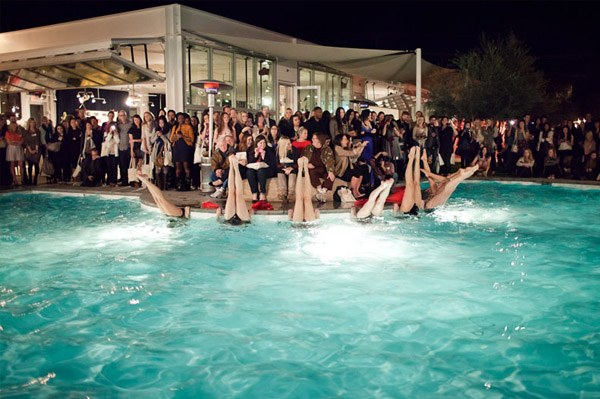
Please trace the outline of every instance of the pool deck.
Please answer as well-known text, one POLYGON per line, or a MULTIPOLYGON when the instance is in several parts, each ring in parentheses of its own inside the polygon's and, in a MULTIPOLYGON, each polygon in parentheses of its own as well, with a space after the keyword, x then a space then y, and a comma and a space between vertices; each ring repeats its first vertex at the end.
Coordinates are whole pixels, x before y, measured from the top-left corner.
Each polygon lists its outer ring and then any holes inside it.
MULTIPOLYGON (((148 190, 144 188, 122 187, 83 187, 71 184, 47 184, 43 183, 36 186, 21 186, 17 188, 0 188, 0 193, 17 192, 29 192, 60 193, 68 195, 98 195, 120 197, 138 197, 142 205, 157 208, 148 190)), ((178 192, 173 190, 164 191, 165 198, 179 206, 191 206, 193 214, 215 214, 215 209, 202 209, 201 204, 206 201, 216 203, 224 207, 225 199, 220 200, 211 198, 199 191, 178 192)), ((538 178, 523 180, 512 178, 496 176, 492 178, 471 178, 464 183, 467 184, 472 181, 490 181, 526 184, 564 186, 576 186, 580 188, 589 188, 600 189, 600 181, 578 180, 569 180, 565 179, 553 180, 538 178)), ((314 202, 315 209, 319 209, 323 213, 349 213, 353 203, 335 203, 329 201, 323 204, 314 202)), ((295 203, 291 202, 271 201, 274 210, 270 211, 256 211, 256 215, 287 215, 288 209, 293 208, 295 203)), ((385 209, 391 209, 392 205, 387 204, 385 209)))

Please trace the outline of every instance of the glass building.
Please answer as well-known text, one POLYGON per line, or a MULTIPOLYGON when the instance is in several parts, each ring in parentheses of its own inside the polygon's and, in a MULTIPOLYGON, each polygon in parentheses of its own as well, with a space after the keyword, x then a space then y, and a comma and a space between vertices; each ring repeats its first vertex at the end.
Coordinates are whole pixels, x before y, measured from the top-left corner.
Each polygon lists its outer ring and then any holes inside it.
POLYGON ((88 99, 80 104, 90 110, 129 108, 131 112, 157 111, 159 106, 180 111, 197 112, 207 107, 207 95, 190 85, 200 79, 215 79, 231 84, 233 89, 219 92, 216 99, 216 108, 228 105, 241 110, 255 111, 269 105, 274 117, 279 117, 288 108, 305 111, 319 106, 332 112, 339 106, 350 108, 352 99, 367 98, 375 100, 382 108, 415 110, 420 107, 420 78, 442 69, 420 60, 420 51, 398 51, 338 48, 319 45, 177 4, 130 12, 0 34, 0 92, 4 108, 18 108, 23 118, 44 114, 56 120, 65 109, 58 109, 66 101, 55 101, 66 95, 73 98, 73 89, 77 89, 77 99, 88 99), (129 93, 125 105, 113 99, 119 96, 102 95, 110 90, 129 93), (416 82, 417 89, 410 94, 404 90, 406 84, 416 82), (94 96, 108 101, 92 101, 94 96))

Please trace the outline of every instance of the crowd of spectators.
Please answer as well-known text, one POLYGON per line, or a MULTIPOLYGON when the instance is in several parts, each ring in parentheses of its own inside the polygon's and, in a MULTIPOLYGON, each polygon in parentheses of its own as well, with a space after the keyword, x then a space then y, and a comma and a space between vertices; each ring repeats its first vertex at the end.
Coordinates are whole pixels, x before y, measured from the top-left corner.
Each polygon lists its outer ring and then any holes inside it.
MULTIPOLYGON (((504 175, 526 178, 530 177, 584 179, 598 179, 600 171, 597 155, 600 149, 600 120, 593 120, 589 113, 579 124, 568 120, 551 122, 545 115, 535 119, 528 114, 519 119, 497 121, 491 118, 476 118, 472 121, 433 115, 427 119, 418 111, 414 122, 408 112, 402 112, 399 118, 365 109, 360 112, 337 107, 333 115, 317 106, 309 114, 287 108, 280 120, 276 122, 267 106, 254 114, 226 106, 214 115, 211 184, 216 190, 212 197, 226 197, 229 155, 237 154, 241 176, 249 182, 253 201, 265 200, 269 179, 276 178, 279 199, 285 199, 293 195, 299 156, 308 158, 311 183, 316 188, 317 199, 323 201, 337 178, 347 183, 356 198, 362 197, 387 178, 403 179, 408 150, 414 145, 426 149, 430 169, 447 176, 457 166, 478 165, 481 176, 504 175)), ((108 120, 102 124, 94 117, 87 117, 84 108, 55 125, 46 116, 39 122, 31 118, 22 126, 12 112, 0 117, 0 175, 4 185, 37 185, 41 171, 51 183, 79 182, 85 186, 108 185, 134 186, 140 184, 128 171, 144 168, 162 190, 197 190, 201 184, 199 158, 209 156, 209 110, 193 116, 180 112, 162 110, 156 115, 149 112, 131 116, 124 110, 108 112, 108 120)))

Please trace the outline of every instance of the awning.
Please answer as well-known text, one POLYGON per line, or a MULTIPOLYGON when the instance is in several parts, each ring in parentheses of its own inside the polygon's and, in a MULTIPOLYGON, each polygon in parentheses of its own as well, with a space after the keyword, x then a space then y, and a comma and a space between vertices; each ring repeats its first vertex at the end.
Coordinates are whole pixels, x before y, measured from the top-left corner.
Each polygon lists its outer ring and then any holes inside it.
POLYGON ((164 80, 159 74, 121 57, 111 49, 107 48, 98 50, 79 53, 6 61, 0 62, 0 91, 8 92, 15 91, 35 91, 39 90, 96 87, 129 84, 134 84, 155 81, 160 82, 164 80))
MULTIPOLYGON (((399 82, 414 83, 416 79, 416 55, 410 51, 361 49, 324 46, 312 44, 263 40, 229 35, 213 34, 202 34, 202 36, 219 43, 229 45, 263 54, 268 56, 297 61, 321 64, 347 73, 360 76, 369 79, 391 82, 399 82)), ((450 71, 423 60, 422 61, 422 76, 424 83, 430 76, 450 71)))

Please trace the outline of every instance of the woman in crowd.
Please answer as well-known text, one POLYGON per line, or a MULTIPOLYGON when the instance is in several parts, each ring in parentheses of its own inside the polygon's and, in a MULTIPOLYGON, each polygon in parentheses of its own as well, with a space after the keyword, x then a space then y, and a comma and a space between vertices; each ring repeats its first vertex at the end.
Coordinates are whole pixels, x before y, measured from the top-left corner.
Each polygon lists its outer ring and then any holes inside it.
POLYGON ((107 179, 108 183, 111 187, 115 187, 117 183, 117 175, 118 157, 119 153, 118 149, 120 138, 115 123, 109 127, 109 129, 104 133, 104 137, 101 152, 101 157, 105 159, 107 171, 107 179))
POLYGON ((356 111, 349 109, 344 116, 344 122, 346 126, 348 135, 353 138, 359 136, 360 130, 360 121, 358 121, 356 111), (357 125, 358 122, 358 127, 357 125))
POLYGON ((142 131, 142 144, 141 149, 144 154, 144 164, 148 163, 152 152, 153 143, 155 142, 156 138, 156 125, 153 114, 147 111, 143 115, 143 121, 141 129, 142 131))
POLYGON ((422 115, 416 118, 416 123, 413 129, 413 141, 418 144, 422 148, 424 148, 428 133, 428 129, 425 123, 425 119, 422 115))
POLYGON ((297 140, 299 137, 299 132, 302 127, 301 121, 301 117, 296 114, 295 113, 292 117, 292 127, 294 134, 294 135, 291 140, 297 140))
POLYGON ((25 171, 24 168, 24 164, 25 158, 23 149, 24 131, 16 122, 16 118, 14 114, 10 114, 11 123, 7 126, 5 135, 4 137, 7 143, 6 157, 6 161, 10 163, 10 170, 13 186, 18 186, 17 175, 16 169, 19 168, 21 172, 21 184, 26 184, 23 180, 25 171))
POLYGON ((93 128, 91 122, 86 122, 85 124, 84 137, 82 154, 84 155, 85 159, 91 158, 91 151, 97 148, 93 139, 93 128))
POLYGON ((511 175, 512 175, 515 161, 515 155, 518 151, 518 147, 515 138, 515 128, 506 121, 506 125, 504 135, 504 147, 499 147, 498 155, 499 165, 502 171, 511 175))
POLYGON ((131 158, 134 162, 135 167, 138 168, 143 164, 144 156, 142 149, 142 126, 143 122, 141 116, 136 114, 132 118, 132 123, 128 133, 129 142, 130 146, 130 152, 131 158))
POLYGON ((597 150, 597 144, 594 139, 592 130, 585 133, 585 138, 583 144, 583 156, 584 170, 585 176, 589 179, 593 179, 597 176, 593 176, 594 172, 596 168, 597 150))
POLYGON ((278 126, 274 124, 274 125, 270 126, 269 130, 269 134, 267 137, 267 141, 269 146, 274 149, 276 148, 280 135, 278 126))
POLYGON ((266 124, 264 115, 260 112, 258 112, 256 117, 256 121, 253 127, 252 128, 252 134, 255 141, 256 141, 257 137, 257 136, 261 135, 265 138, 269 136, 269 132, 268 128, 266 124))
POLYGON ((329 128, 332 138, 334 139, 340 134, 348 134, 348 127, 347 123, 345 119, 345 111, 343 107, 338 107, 335 112, 334 116, 331 120, 329 124, 329 128))
POLYGON ((190 165, 193 159, 193 144, 194 139, 193 130, 190 124, 186 124, 185 121, 186 115, 180 112, 177 116, 177 124, 172 129, 170 137, 170 140, 173 146, 173 161, 176 167, 177 187, 177 191, 189 191, 191 186, 190 173, 191 172, 190 165))
POLYGON ((251 131, 246 131, 240 134, 240 142, 236 150, 236 156, 238 159, 239 166, 238 164, 240 175, 244 181, 247 177, 247 153, 249 149, 253 147, 254 141, 251 131))
POLYGON ((298 132, 298 139, 292 142, 293 147, 297 149, 300 154, 304 151, 305 148, 311 144, 311 143, 308 139, 308 131, 305 127, 301 127, 298 132))
POLYGON ((71 173, 68 142, 64 126, 62 124, 58 124, 55 129, 54 134, 51 135, 47 141, 47 147, 50 161, 52 162, 54 169, 54 182, 61 184, 70 180, 71 173))
POLYGON ((563 172, 566 174, 570 172, 571 163, 573 152, 574 139, 568 126, 564 125, 558 138, 556 142, 558 146, 557 148, 557 152, 559 159, 559 164, 563 172))
POLYGON ((472 134, 471 129, 471 123, 467 121, 464 124, 463 130, 459 133, 458 138, 457 154, 461 157, 461 167, 464 168, 468 166, 472 163, 474 156, 472 152, 474 145, 475 141, 472 134))
POLYGON ((533 168, 535 164, 535 161, 533 157, 531 149, 527 148, 523 151, 523 156, 518 160, 516 165, 517 167, 517 177, 533 177, 533 168))
POLYGON ((452 155, 454 151, 455 133, 454 129, 447 116, 443 116, 441 120, 441 124, 439 136, 440 147, 439 148, 439 153, 442 159, 443 163, 440 169, 440 174, 446 176, 451 172, 452 155))
POLYGON ((374 138, 377 133, 377 128, 372 125, 370 110, 366 109, 361 112, 361 140, 368 143, 366 144, 363 150, 363 158, 368 160, 373 157, 374 151, 374 138))
POLYGON ((25 133, 23 138, 23 142, 25 151, 24 154, 27 164, 27 171, 26 176, 28 176, 28 184, 37 185, 37 183, 39 172, 39 166, 41 157, 42 135, 41 131, 37 126, 37 124, 34 118, 29 118, 27 122, 25 133), (35 169, 35 172, 32 170, 35 169))
POLYGON ((255 203, 259 201, 266 201, 267 189, 267 183, 268 179, 274 177, 277 172, 277 159, 274 149, 268 146, 265 136, 259 134, 255 139, 254 145, 247 152, 247 178, 252 194, 252 202, 255 203))
POLYGON ((152 154, 150 160, 154 165, 155 178, 157 186, 162 190, 166 190, 169 173, 170 162, 167 158, 172 154, 171 144, 169 140, 170 134, 168 122, 164 116, 160 116, 157 121, 156 136, 154 141, 152 144, 152 154))
POLYGON ((480 155, 473 161, 473 165, 479 166, 476 173, 481 176, 487 177, 489 172, 491 161, 491 155, 487 151, 487 147, 483 146, 482 147, 478 155, 480 155))
POLYGON ((235 131, 233 127, 233 123, 230 118, 229 114, 224 112, 221 113, 217 124, 218 128, 216 129, 215 134, 214 143, 218 142, 222 137, 227 136, 235 136, 235 131))
POLYGON ((544 176, 547 178, 552 180, 560 176, 559 160, 556 151, 553 147, 550 147, 544 160, 544 176))
POLYGON ((519 120, 517 128, 515 134, 515 140, 517 145, 518 151, 518 156, 522 156, 525 149, 530 147, 530 143, 532 139, 532 135, 530 134, 529 129, 524 120, 519 120))
MULTIPOLYGON (((83 134, 76 119, 73 118, 68 121, 68 128, 66 132, 66 137, 69 156, 69 160, 71 171, 77 167, 82 152, 83 138, 83 134)), ((63 141, 63 145, 66 144, 63 141)))
POLYGON ((298 152, 292 145, 291 141, 288 137, 284 136, 279 139, 277 146, 277 162, 278 194, 278 198, 281 200, 287 201, 289 197, 293 197, 295 188, 298 169, 298 152))
POLYGON ((335 163, 333 151, 326 144, 327 137, 325 133, 317 132, 312 136, 312 144, 306 147, 302 155, 309 160, 308 166, 311 183, 313 187, 317 189, 317 200, 321 202, 326 202, 326 195, 327 191, 332 189, 335 179, 335 163), (321 178, 324 181, 321 183, 321 178))
POLYGON ((359 189, 363 180, 368 180, 369 176, 369 167, 365 164, 355 164, 356 160, 360 157, 364 149, 369 144, 365 141, 356 143, 356 145, 351 147, 351 142, 347 134, 339 134, 334 138, 335 158, 335 176, 346 182, 350 182, 352 193, 356 199, 362 196, 359 189))

